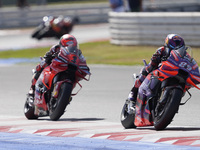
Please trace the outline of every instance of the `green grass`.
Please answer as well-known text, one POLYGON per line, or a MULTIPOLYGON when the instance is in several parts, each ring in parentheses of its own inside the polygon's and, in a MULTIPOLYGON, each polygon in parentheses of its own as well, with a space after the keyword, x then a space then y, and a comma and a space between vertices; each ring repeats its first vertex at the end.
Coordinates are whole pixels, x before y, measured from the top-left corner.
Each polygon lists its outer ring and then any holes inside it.
POLYGON ((15 50, 1 51, 0 54, 0 58, 33 58, 37 57, 44 56, 44 55, 50 48, 51 47, 47 47, 43 48, 35 48, 27 49, 19 50, 15 50))
POLYGON ((87 62, 91 64, 105 64, 124 65, 131 65, 142 64, 142 59, 146 59, 149 60, 152 54, 155 50, 155 47, 151 47, 151 49, 150 49, 146 46, 119 46, 110 44, 108 41, 104 42, 88 43, 87 43, 80 45, 81 50, 82 49, 84 56, 86 56, 87 62))
MULTIPOLYGON (((86 58, 88 64, 102 64, 123 65, 141 65, 143 64, 142 60, 145 59, 148 63, 152 55, 156 50, 159 47, 155 46, 119 46, 110 44, 109 41, 104 41, 102 42, 97 42, 80 44, 80 50, 81 48, 83 54, 86 58)), ((43 56, 48 51, 50 47, 47 47, 43 48, 29 49, 13 51, 15 50, 4 51, 0 51, 0 58, 33 58, 43 56)), ((192 48, 193 50, 193 55, 195 59, 198 63, 200 66, 200 49, 198 48, 192 48)))

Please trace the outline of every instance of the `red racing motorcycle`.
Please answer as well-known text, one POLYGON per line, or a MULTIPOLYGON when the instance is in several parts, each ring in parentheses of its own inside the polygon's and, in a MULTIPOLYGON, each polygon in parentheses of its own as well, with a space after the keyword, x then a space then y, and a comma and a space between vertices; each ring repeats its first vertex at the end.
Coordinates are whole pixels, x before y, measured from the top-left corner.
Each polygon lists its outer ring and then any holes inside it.
POLYGON ((130 111, 130 101, 126 100, 122 110, 121 117, 121 121, 122 125, 126 128, 133 128, 147 126, 153 126, 157 130, 162 130, 166 128, 171 122, 179 109, 179 105, 185 104, 191 97, 191 95, 188 90, 193 87, 194 87, 200 90, 200 88, 196 85, 200 83, 200 77, 199 68, 196 62, 187 52, 185 46, 176 50, 172 50, 169 57, 164 60, 161 64, 158 69, 155 70, 146 77, 139 88, 138 92, 136 105, 130 111), (180 101, 187 91, 190 97, 184 102, 180 101))
POLYGON ((70 48, 62 47, 58 55, 58 56, 53 59, 51 64, 45 68, 40 75, 35 85, 35 92, 33 97, 28 94, 24 107, 24 113, 27 119, 37 119, 38 117, 49 116, 51 120, 55 121, 59 119, 64 113, 67 106, 70 102, 72 100, 72 96, 74 96, 79 92, 82 87, 79 81, 83 79, 89 81, 91 74, 88 67, 87 68, 86 62, 83 56, 79 56, 79 50, 73 47, 70 48), (78 89, 75 93, 72 93, 76 85, 80 85, 78 89))

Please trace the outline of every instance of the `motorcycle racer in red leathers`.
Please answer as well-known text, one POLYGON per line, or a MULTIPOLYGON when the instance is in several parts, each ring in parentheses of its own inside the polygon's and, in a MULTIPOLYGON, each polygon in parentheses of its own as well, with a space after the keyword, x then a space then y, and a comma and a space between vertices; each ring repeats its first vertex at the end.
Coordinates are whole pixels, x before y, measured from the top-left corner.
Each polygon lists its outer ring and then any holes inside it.
POLYGON ((168 34, 165 40, 164 46, 161 47, 157 49, 155 53, 153 55, 150 62, 147 66, 142 69, 139 76, 135 82, 135 83, 128 96, 128 100, 130 100, 130 106, 129 106, 131 110, 135 109, 133 108, 137 99, 137 97, 138 89, 148 74, 154 70, 158 68, 159 63, 167 58, 170 54, 171 50, 179 48, 185 46, 185 44, 184 40, 180 35, 174 34, 168 34))
MULTIPOLYGON (((47 51, 43 58, 43 59, 40 64, 37 65, 32 79, 32 83, 29 93, 31 95, 34 97, 35 85, 36 82, 44 68, 50 65, 53 58, 57 57, 60 51, 61 46, 62 47, 66 47, 72 45, 76 47, 79 51, 79 57, 82 62, 86 62, 86 61, 80 49, 78 49, 78 43, 76 39, 73 35, 67 34, 63 35, 60 39, 59 44, 52 46, 48 52, 47 51)), ((88 66, 85 66, 89 69, 87 70, 90 70, 88 66)))

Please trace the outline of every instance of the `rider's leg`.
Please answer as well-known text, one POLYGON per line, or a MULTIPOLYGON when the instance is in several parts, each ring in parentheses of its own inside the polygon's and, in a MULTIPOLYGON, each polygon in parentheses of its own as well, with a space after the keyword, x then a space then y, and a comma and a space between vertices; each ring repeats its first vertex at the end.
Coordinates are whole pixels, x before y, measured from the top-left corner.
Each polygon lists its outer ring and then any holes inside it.
POLYGON ((36 82, 40 75, 43 69, 47 66, 48 66, 48 64, 44 62, 42 62, 36 66, 36 69, 33 75, 32 80, 32 84, 30 89, 29 94, 33 94, 34 96, 35 86, 36 82))
POLYGON ((131 90, 128 96, 128 100, 133 101, 131 102, 136 102, 137 99, 138 89, 146 77, 146 73, 145 75, 142 73, 141 73, 135 82, 134 86, 131 90))

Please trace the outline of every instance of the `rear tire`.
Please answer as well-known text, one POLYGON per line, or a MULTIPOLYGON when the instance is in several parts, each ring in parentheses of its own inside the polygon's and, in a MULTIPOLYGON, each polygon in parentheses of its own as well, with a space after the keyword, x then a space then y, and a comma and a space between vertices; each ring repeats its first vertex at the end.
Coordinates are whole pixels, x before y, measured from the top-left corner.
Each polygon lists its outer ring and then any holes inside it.
POLYGON ((135 115, 135 111, 131 114, 128 113, 128 100, 127 100, 124 105, 122 109, 121 115, 120 120, 121 118, 121 123, 122 125, 125 129, 136 128, 135 123, 134 125, 135 115))
POLYGON ((58 98, 56 99, 51 99, 51 101, 55 101, 54 103, 50 102, 51 104, 49 112, 50 112, 50 119, 54 121, 56 121, 64 114, 66 106, 69 104, 71 96, 71 94, 73 86, 72 84, 66 82, 62 84, 60 89, 58 98))
POLYGON ((156 115, 158 116, 155 116, 154 121, 154 126, 156 130, 162 130, 166 128, 171 122, 175 115, 178 111, 181 99, 182 99, 183 91, 180 89, 176 88, 174 89, 169 89, 172 91, 169 91, 168 99, 162 110, 156 115))
POLYGON ((35 115, 34 113, 35 107, 34 109, 33 99, 31 103, 30 100, 31 98, 33 98, 28 95, 24 106, 24 115, 25 115, 27 119, 36 119, 39 117, 35 115))

